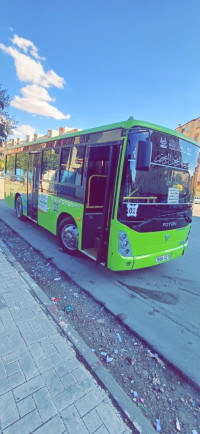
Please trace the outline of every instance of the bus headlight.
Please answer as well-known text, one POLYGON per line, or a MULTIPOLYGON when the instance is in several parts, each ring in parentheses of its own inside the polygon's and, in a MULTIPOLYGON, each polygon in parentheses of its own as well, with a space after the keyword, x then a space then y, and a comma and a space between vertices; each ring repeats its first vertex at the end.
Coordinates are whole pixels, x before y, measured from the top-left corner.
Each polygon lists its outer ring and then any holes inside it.
POLYGON ((119 236, 120 240, 125 240, 127 236, 128 235, 124 232, 120 231, 119 235, 120 234, 119 236))
POLYGON ((129 238, 128 240, 128 235, 123 231, 119 231, 119 234, 118 249, 121 256, 132 256, 132 251, 130 245, 129 238))
POLYGON ((128 246, 128 241, 126 240, 121 243, 121 247, 124 248, 128 246))

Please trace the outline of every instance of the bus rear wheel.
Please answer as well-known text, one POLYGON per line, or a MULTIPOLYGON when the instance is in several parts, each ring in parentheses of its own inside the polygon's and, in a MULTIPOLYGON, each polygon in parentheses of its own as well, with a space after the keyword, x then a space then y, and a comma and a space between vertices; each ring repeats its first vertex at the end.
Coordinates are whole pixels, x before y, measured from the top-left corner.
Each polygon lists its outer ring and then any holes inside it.
POLYGON ((16 198, 15 205, 16 214, 19 220, 24 220, 23 210, 23 206, 21 196, 19 196, 16 198))
POLYGON ((58 230, 59 241, 61 245, 66 252, 70 254, 75 255, 78 253, 78 229, 74 221, 71 217, 67 217, 63 219, 59 225, 58 230))

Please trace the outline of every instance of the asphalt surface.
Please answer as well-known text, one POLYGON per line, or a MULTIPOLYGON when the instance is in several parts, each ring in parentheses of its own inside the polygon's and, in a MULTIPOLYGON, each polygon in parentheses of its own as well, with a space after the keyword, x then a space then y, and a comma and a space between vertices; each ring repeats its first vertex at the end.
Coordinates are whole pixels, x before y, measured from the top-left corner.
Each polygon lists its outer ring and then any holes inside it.
POLYGON ((28 220, 21 222, 16 218, 14 210, 9 207, 1 199, 0 204, 0 218, 11 227, 34 248, 40 251, 45 258, 50 258, 56 267, 65 273, 82 288, 87 291, 132 330, 136 333, 155 351, 171 364, 196 386, 200 388, 199 354, 200 318, 199 314, 200 300, 199 268, 200 222, 198 217, 194 216, 188 249, 184 256, 173 261, 155 267, 129 272, 113 272, 101 266, 97 267, 93 261, 82 255, 74 258, 60 251, 54 236, 32 222, 28 220))

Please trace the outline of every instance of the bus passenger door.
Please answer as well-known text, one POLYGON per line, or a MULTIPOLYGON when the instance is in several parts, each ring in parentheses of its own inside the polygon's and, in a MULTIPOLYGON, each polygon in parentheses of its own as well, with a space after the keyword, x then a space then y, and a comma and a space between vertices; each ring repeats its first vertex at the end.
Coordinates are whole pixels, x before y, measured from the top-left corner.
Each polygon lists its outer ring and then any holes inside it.
POLYGON ((30 155, 29 153, 28 172, 28 195, 27 193, 28 199, 28 216, 37 222, 38 195, 39 185, 40 163, 40 153, 31 153, 30 155))
POLYGON ((85 254, 94 259, 99 263, 103 263, 107 264, 107 256, 109 236, 110 221, 113 202, 114 188, 116 177, 117 167, 119 156, 120 146, 116 144, 112 145, 104 145, 91 147, 89 154, 87 183, 86 196, 86 201, 84 214, 82 240, 82 250, 85 254))

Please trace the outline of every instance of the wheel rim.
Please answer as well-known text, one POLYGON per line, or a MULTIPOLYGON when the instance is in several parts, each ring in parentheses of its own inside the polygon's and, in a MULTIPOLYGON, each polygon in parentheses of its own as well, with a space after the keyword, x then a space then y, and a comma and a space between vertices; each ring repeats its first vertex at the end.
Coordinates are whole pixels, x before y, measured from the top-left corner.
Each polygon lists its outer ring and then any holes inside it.
POLYGON ((76 226, 72 224, 68 224, 64 226, 63 227, 61 233, 61 238, 64 245, 67 249, 73 251, 77 250, 78 246, 78 230, 76 226))
POLYGON ((22 204, 21 199, 18 198, 17 201, 16 206, 17 216, 20 217, 21 217, 22 213, 22 204))

